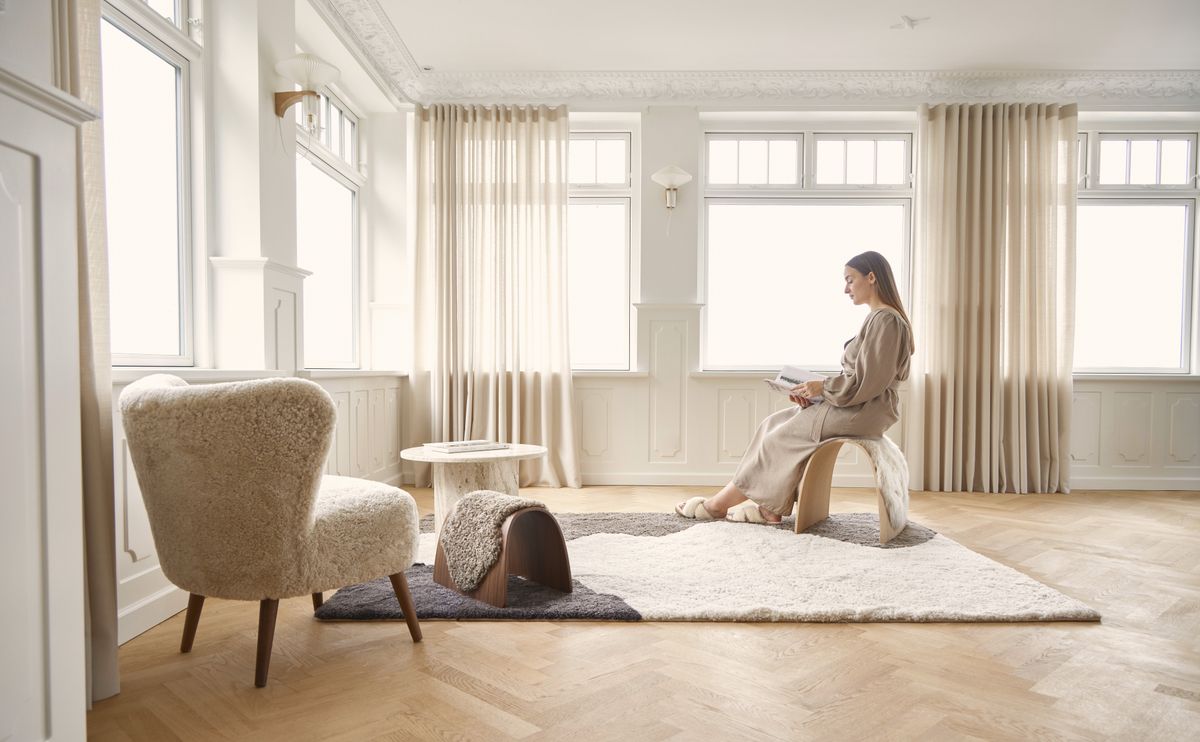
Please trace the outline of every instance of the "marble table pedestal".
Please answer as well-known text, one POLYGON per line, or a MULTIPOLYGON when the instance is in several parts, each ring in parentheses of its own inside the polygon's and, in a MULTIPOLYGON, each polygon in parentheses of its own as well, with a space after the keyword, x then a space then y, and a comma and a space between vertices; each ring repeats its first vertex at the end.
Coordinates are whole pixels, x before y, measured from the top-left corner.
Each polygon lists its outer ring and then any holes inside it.
POLYGON ((518 496, 518 464, 520 460, 545 456, 547 448, 530 444, 511 444, 509 448, 499 450, 449 454, 436 452, 422 446, 406 449, 400 453, 403 459, 431 464, 434 500, 435 530, 439 532, 445 519, 463 497, 476 490, 491 490, 514 496, 518 496))

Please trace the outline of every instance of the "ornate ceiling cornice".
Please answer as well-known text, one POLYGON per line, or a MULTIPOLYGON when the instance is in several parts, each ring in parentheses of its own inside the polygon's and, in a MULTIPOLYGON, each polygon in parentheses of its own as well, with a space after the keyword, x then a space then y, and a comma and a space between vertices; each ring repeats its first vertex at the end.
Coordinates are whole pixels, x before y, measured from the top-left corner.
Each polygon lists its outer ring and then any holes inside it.
POLYGON ((498 103, 601 103, 726 104, 742 103, 759 106, 814 105, 913 104, 940 101, 969 101, 1078 102, 1106 106, 1200 108, 1200 70, 1166 71, 660 71, 596 72, 425 72, 419 66, 376 0, 315 0, 338 25, 346 40, 355 44, 397 96, 415 103, 453 102, 498 103))

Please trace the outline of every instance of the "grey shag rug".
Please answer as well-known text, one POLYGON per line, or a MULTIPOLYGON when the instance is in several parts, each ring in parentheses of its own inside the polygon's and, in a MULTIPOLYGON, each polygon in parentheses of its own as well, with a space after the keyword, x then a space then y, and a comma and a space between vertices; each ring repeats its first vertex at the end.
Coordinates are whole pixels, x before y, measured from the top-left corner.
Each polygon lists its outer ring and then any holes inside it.
MULTIPOLYGON (((569 595, 516 577, 509 577, 507 608, 496 608, 463 596, 432 581, 432 564, 436 545, 431 516, 423 519, 418 561, 406 573, 419 619, 496 619, 658 621, 930 622, 1097 621, 1101 617, 1093 609, 1019 572, 976 553, 914 522, 888 544, 879 545, 877 516, 867 513, 837 514, 796 535, 791 517, 774 526, 685 520, 671 513, 556 513, 567 542, 575 588, 569 595)), ((387 578, 339 589, 315 614, 323 620, 400 620, 403 616, 387 578)))

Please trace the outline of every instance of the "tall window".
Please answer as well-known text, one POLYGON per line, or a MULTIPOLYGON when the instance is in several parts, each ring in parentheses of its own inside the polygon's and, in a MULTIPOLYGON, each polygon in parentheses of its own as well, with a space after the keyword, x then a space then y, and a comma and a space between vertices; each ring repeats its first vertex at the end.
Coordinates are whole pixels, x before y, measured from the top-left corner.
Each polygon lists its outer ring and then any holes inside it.
POLYGON ((126 12, 106 4, 101 27, 101 54, 109 271, 111 340, 114 363, 122 365, 188 365, 192 364, 191 319, 191 248, 192 202, 190 141, 191 131, 192 68, 198 65, 198 47, 177 28, 169 26, 148 6, 126 2, 126 12))
POLYGON ((711 133, 706 137, 705 180, 705 301, 703 366, 710 369, 776 369, 787 363, 818 369, 836 369, 844 342, 858 332, 864 311, 853 306, 843 292, 843 267, 850 256, 875 249, 889 259, 904 294, 911 229, 911 133, 711 133))
POLYGON ((1190 368, 1190 320, 1196 291, 1193 285, 1195 218, 1198 192, 1196 185, 1196 133, 1125 133, 1089 132, 1081 136, 1083 150, 1088 154, 1081 182, 1077 225, 1075 370, 1085 372, 1187 372, 1190 368))
POLYGON ((329 93, 323 93, 320 100, 321 130, 316 137, 298 129, 297 182, 297 263, 312 274, 304 281, 304 365, 309 368, 354 368, 359 366, 359 190, 366 182, 358 166, 358 120, 346 103, 329 93))
POLYGON ((571 365, 577 369, 629 369, 629 278, 632 188, 631 177, 631 132, 574 132, 569 143, 568 287, 571 365))

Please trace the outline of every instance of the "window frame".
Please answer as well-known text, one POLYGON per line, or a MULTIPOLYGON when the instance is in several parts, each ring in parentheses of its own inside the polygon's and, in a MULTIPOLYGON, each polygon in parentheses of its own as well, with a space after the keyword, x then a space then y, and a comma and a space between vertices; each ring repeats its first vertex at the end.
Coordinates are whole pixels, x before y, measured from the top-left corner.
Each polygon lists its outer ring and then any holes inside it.
MULTIPOLYGON (((180 353, 176 355, 111 353, 112 367, 191 367, 196 365, 196 324, 201 311, 196 305, 200 293, 195 284, 199 274, 196 262, 202 259, 204 233, 203 172, 204 155, 201 130, 197 123, 202 121, 204 88, 202 48, 183 31, 140 0, 105 0, 101 7, 101 23, 106 21, 154 54, 177 68, 176 89, 178 200, 179 217, 177 227, 178 243, 177 260, 178 270, 180 353)), ((180 0, 181 13, 186 13, 187 0, 180 0)))
MULTIPOLYGON (((1185 247, 1184 262, 1183 300, 1181 304, 1182 317, 1179 358, 1181 365, 1173 367, 1075 367, 1073 360, 1072 374, 1078 376, 1113 375, 1131 375, 1176 376, 1192 374, 1193 330, 1193 317, 1196 300, 1196 220, 1197 198, 1184 196, 1174 197, 1164 194, 1153 194, 1141 191, 1135 194, 1126 194, 1121 196, 1108 192, 1085 195, 1081 193, 1077 200, 1080 206, 1086 203, 1122 205, 1184 205, 1186 210, 1186 225, 1187 243, 1185 247)), ((1078 298, 1074 312, 1078 317, 1078 298)))
MULTIPOLYGON (((1161 189, 1172 191, 1186 191, 1195 190, 1197 186, 1197 145, 1200 139, 1194 131, 1122 131, 1109 128, 1102 128, 1080 133, 1087 138, 1089 148, 1087 178, 1079 190, 1098 191, 1149 191, 1161 189), (1156 162, 1156 176, 1161 180, 1161 141, 1165 140, 1189 140, 1187 170, 1189 182, 1181 184, 1134 184, 1130 183, 1104 184, 1099 183, 1101 149, 1104 141, 1159 141, 1158 158, 1156 162)), ((1131 146, 1126 150, 1125 177, 1129 179, 1131 172, 1131 146)))
POLYGON ((608 126, 572 121, 568 140, 593 139, 623 139, 626 143, 626 181, 624 185, 612 184, 576 184, 568 182, 568 210, 572 204, 598 204, 623 202, 626 208, 624 267, 625 360, 623 364, 577 366, 573 357, 571 363, 571 372, 610 371, 631 371, 634 366, 636 335, 632 308, 635 291, 635 264, 637 249, 635 226, 638 221, 638 180, 633 176, 638 158, 636 150, 638 128, 632 122, 608 126))
MULTIPOLYGON (((700 183, 704 189, 777 192, 804 188, 810 181, 807 171, 807 164, 812 157, 806 148, 809 146, 811 133, 796 131, 739 131, 704 131, 701 159, 703 163, 700 183), (756 184, 726 183, 714 184, 709 182, 709 167, 710 141, 746 141, 767 141, 769 146, 769 141, 795 141, 797 154, 796 171, 797 182, 793 184, 778 184, 764 183, 756 184)), ((768 149, 768 181, 770 174, 768 149)))
MULTIPOLYGON (((828 204, 883 203, 904 202, 906 225, 902 266, 893 266, 905 305, 912 307, 912 288, 911 271, 915 239, 915 184, 912 176, 915 160, 916 122, 862 122, 848 118, 844 120, 761 126, 751 121, 709 122, 703 133, 703 144, 699 163, 701 192, 697 296, 701 306, 699 336, 699 363, 701 372, 750 372, 777 371, 779 367, 746 366, 714 366, 709 361, 708 309, 709 299, 709 204, 760 201, 786 203, 817 200, 828 204), (710 185, 708 181, 708 142, 713 135, 722 138, 760 138, 772 134, 796 135, 804 137, 801 152, 802 179, 799 184, 786 186, 710 185), (892 139, 902 135, 908 138, 907 152, 909 168, 908 183, 901 185, 815 185, 815 146, 818 133, 842 139, 858 137, 892 139)), ((837 370, 832 367, 812 370, 837 370)))
MULTIPOLYGON (((812 132, 809 138, 811 142, 811 154, 806 160, 805 183, 811 183, 813 189, 854 191, 859 190, 882 191, 888 192, 903 188, 912 189, 914 182, 914 159, 913 134, 909 132, 842 132, 821 130, 812 132), (906 169, 903 184, 847 184, 819 184, 816 179, 817 157, 817 148, 820 141, 899 141, 903 143, 906 169)), ((874 178, 878 180, 878 150, 876 146, 874 161, 874 178)), ((844 180, 847 166, 848 156, 843 155, 843 170, 844 180)))
MULTIPOLYGON (((1200 377, 1200 225, 1200 180, 1197 169, 1200 162, 1200 122, 1193 117, 1176 118, 1173 114, 1097 113, 1080 117, 1079 136, 1086 142, 1087 168, 1077 190, 1077 204, 1092 201, 1138 203, 1168 203, 1189 202, 1188 215, 1185 279, 1183 283, 1183 322, 1180 352, 1181 365, 1177 368, 1158 369, 1145 367, 1076 368, 1073 363, 1072 373, 1074 378, 1082 380, 1110 377, 1159 379, 1200 377), (1189 167, 1190 183, 1165 185, 1135 184, 1099 185, 1100 142, 1110 139, 1145 140, 1190 138, 1189 167)), ((1077 296, 1075 314, 1079 313, 1077 296)))

